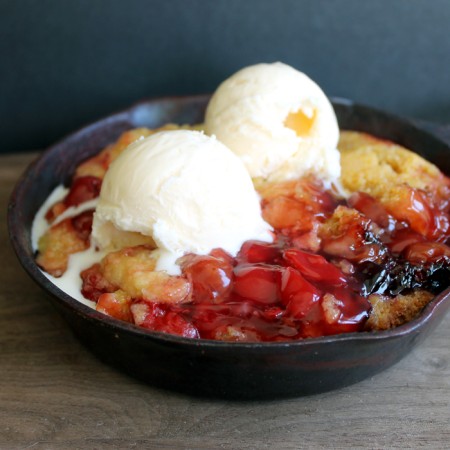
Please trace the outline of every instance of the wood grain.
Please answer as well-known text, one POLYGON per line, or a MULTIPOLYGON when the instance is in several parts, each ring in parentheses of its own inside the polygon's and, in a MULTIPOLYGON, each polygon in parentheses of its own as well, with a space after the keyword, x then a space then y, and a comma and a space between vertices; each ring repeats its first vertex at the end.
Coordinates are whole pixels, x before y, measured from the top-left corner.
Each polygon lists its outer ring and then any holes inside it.
POLYGON ((449 448, 450 437, 450 315, 445 316, 441 324, 425 342, 394 367, 373 378, 345 389, 316 396, 269 402, 235 402, 199 399, 157 389, 134 380, 106 366, 97 360, 75 339, 66 325, 53 309, 45 296, 20 267, 8 242, 5 217, 8 198, 17 178, 36 154, 0 157, 0 434, 0 449, 32 448, 37 449, 93 449, 97 448, 116 449, 139 448, 174 449, 198 449, 347 448, 449 448))

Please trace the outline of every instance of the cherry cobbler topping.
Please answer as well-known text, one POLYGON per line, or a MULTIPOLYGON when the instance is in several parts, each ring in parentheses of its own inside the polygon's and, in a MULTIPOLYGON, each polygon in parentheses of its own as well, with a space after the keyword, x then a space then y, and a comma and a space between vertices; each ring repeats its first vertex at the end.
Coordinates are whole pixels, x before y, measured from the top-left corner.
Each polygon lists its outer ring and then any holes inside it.
MULTIPOLYGON (((446 177, 439 173, 432 175, 426 187, 416 187, 403 183, 379 191, 367 184, 364 192, 356 191, 345 200, 323 187, 320 181, 311 177, 282 183, 260 183, 257 188, 262 198, 263 218, 274 227, 274 243, 246 241, 235 258, 218 248, 207 255, 187 254, 178 261, 182 273, 178 277, 155 271, 156 261, 153 248, 147 245, 128 247, 111 253, 81 273, 83 295, 96 303, 97 310, 147 329, 189 337, 233 341, 283 341, 351 332, 385 329, 402 324, 416 317, 434 295, 449 286, 450 248, 447 244, 450 235, 449 214, 450 183, 446 177)), ((52 226, 41 241, 37 261, 45 270, 57 277, 65 271, 69 254, 88 248, 93 211, 85 211, 52 226)), ((67 198, 50 209, 47 218, 50 222, 66 209, 98 196, 102 178, 98 173, 98 163, 106 158, 104 153, 92 159, 92 174, 88 162, 82 163, 82 176, 75 177, 67 198)), ((109 146, 107 156, 115 149, 109 146)))

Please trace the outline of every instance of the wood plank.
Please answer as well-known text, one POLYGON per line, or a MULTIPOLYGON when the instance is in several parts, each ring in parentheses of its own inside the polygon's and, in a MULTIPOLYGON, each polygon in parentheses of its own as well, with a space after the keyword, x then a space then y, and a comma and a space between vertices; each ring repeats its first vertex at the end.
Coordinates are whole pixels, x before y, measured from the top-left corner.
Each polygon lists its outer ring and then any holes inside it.
POLYGON ((391 369, 356 385, 337 391, 310 397, 267 402, 236 402, 200 399, 154 388, 126 376, 101 363, 75 339, 67 326, 50 305, 45 296, 20 267, 8 242, 5 220, 7 201, 16 179, 36 154, 0 156, 0 259, 2 266, 0 273, 0 448, 65 449, 69 448, 86 449, 98 448, 117 449, 134 448, 191 449, 338 448, 447 448, 450 436, 450 315, 446 316, 440 325, 422 345, 391 369))

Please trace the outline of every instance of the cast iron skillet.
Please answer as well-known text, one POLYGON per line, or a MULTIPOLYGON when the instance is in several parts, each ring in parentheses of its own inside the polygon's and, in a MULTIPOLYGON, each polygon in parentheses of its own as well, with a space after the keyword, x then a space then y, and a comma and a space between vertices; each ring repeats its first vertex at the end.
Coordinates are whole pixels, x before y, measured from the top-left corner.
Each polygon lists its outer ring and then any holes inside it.
MULTIPOLYGON (((156 332, 149 332, 99 313, 73 299, 48 281, 35 264, 30 237, 31 224, 35 213, 53 188, 60 183, 68 183, 77 165, 113 141, 125 130, 140 126, 156 127, 168 122, 181 123, 195 123, 202 122, 208 96, 198 96, 145 101, 84 128, 51 147, 30 166, 18 182, 10 200, 8 215, 10 239, 21 263, 30 276, 49 294, 54 305, 81 341, 102 360, 142 380, 158 386, 204 396, 235 398, 271 398, 319 393, 352 384, 383 370, 398 361, 428 334, 439 322, 450 304, 450 289, 438 295, 425 309, 418 319, 390 331, 357 333, 303 340, 289 343, 229 343, 204 340, 193 340, 156 332)), ((425 127, 345 100, 335 99, 333 103, 341 128, 365 131, 382 138, 390 139, 415 151, 436 164, 446 173, 450 173, 450 146, 425 127)))

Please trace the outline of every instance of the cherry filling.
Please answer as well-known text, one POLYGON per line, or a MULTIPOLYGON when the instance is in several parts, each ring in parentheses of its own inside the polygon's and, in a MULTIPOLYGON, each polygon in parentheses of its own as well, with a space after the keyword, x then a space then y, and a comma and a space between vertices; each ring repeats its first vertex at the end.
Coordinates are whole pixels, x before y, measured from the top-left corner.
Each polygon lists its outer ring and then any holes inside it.
MULTIPOLYGON (((363 330, 371 311, 369 294, 381 294, 392 297, 418 288, 437 293, 449 286, 450 259, 448 201, 411 188, 403 209, 389 212, 382 204, 368 194, 356 193, 345 202, 336 200, 330 193, 319 189, 317 183, 301 181, 303 195, 299 197, 288 190, 262 203, 263 215, 275 227, 275 239, 273 243, 246 241, 235 259, 218 248, 206 256, 186 255, 179 261, 183 276, 191 285, 191 295, 184 303, 153 303, 147 299, 128 297, 102 277, 98 264, 83 272, 83 295, 98 302, 97 309, 118 318, 132 322, 145 328, 188 337, 235 341, 283 341, 363 330)), ((88 217, 78 219, 81 232, 88 228, 88 217)))
POLYGON ((61 214, 70 207, 75 207, 83 203, 98 197, 100 192, 102 181, 100 178, 93 176, 82 176, 74 179, 71 184, 69 191, 64 199, 54 204, 47 212, 45 216, 46 220, 51 223, 61 214))
MULTIPOLYGON (((288 241, 282 237, 273 244, 254 241, 246 242, 235 259, 225 255, 207 256, 189 255, 181 261, 183 273, 191 282, 193 287, 193 302, 179 304, 157 304, 140 300, 130 302, 131 310, 140 312, 137 321, 140 326, 154 330, 163 331, 190 337, 199 337, 209 339, 251 341, 281 341, 361 330, 368 315, 370 306, 367 300, 358 293, 360 286, 355 277, 346 275, 338 268, 323 257, 288 246, 288 241)), ((91 287, 96 275, 87 270, 85 274, 86 285, 91 287)), ((105 311, 105 302, 110 302, 110 294, 104 294, 98 299, 105 311)), ((117 309, 117 301, 111 307, 112 316, 117 309)))
POLYGON ((84 176, 82 177, 75 178, 65 199, 64 200, 64 204, 68 207, 73 206, 77 206, 82 203, 95 198, 98 197, 100 192, 102 181, 101 179, 93 176, 84 176))
POLYGON ((74 229, 79 238, 88 243, 92 228, 94 210, 88 210, 83 212, 72 218, 71 217, 71 222, 74 229))
POLYGON ((409 196, 410 203, 396 213, 396 217, 387 213, 384 207, 368 194, 358 193, 349 198, 349 204, 354 208, 364 213, 365 217, 370 218, 372 222, 380 227, 378 236, 373 238, 380 252, 384 252, 384 257, 381 263, 370 258, 358 267, 358 277, 362 284, 361 294, 368 295, 373 293, 382 294, 388 294, 394 296, 409 290, 421 288, 436 293, 440 292, 450 285, 449 275, 450 269, 450 248, 441 241, 448 242, 449 236, 449 226, 448 203, 439 197, 434 199, 424 192, 416 189, 409 188, 411 192, 409 196))

